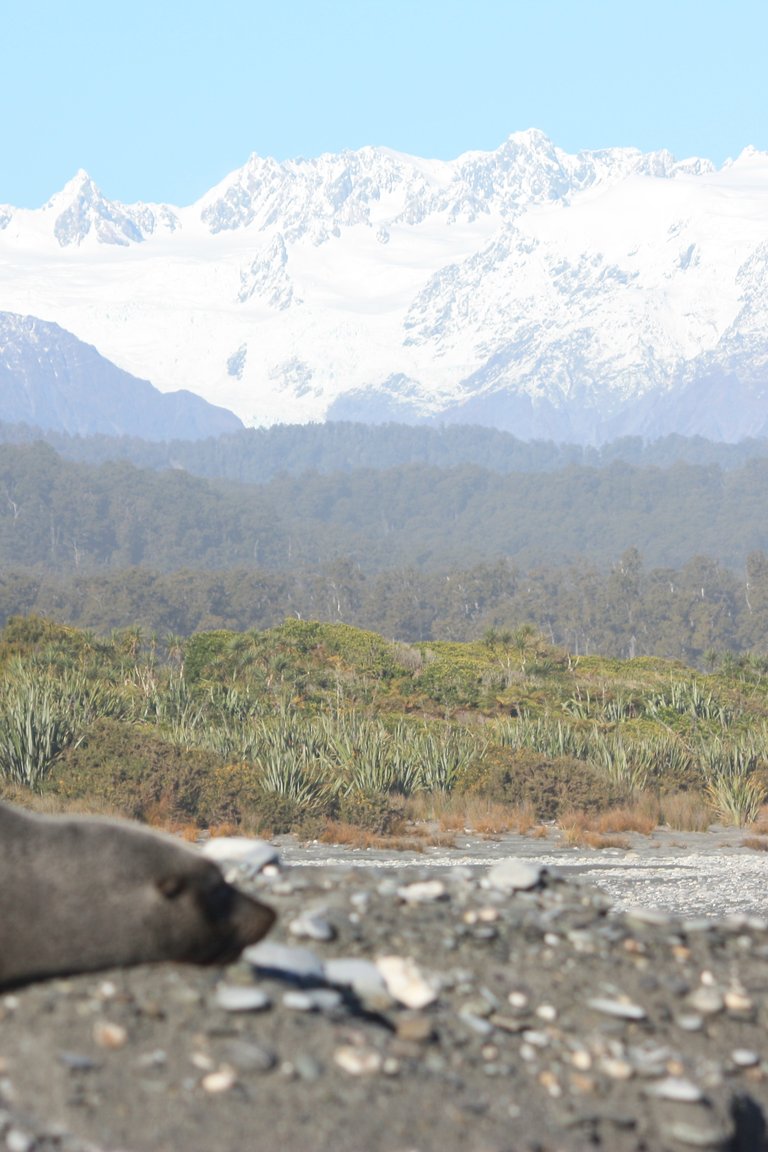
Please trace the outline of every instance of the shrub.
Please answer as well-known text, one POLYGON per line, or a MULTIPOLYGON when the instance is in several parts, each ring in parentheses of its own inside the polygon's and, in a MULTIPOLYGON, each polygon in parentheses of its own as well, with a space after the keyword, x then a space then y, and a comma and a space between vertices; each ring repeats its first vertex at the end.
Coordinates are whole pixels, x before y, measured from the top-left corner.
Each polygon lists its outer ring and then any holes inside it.
POLYGON ((55 766, 50 778, 50 790, 69 799, 99 798, 128 817, 142 820, 185 821, 200 822, 200 797, 206 778, 218 764, 217 758, 210 753, 198 750, 182 750, 164 740, 149 726, 120 723, 108 717, 97 721, 88 729, 80 743, 67 749, 55 766))
POLYGON ((467 774, 464 786, 465 790, 489 797, 511 806, 530 805, 539 821, 556 819, 562 812, 575 807, 591 812, 620 803, 623 797, 603 775, 590 764, 572 757, 543 758, 527 751, 516 751, 492 745, 479 764, 475 764, 467 774))
POLYGON ((338 820, 342 823, 354 825, 380 835, 394 835, 403 830, 403 807, 394 804, 391 796, 385 793, 374 793, 354 790, 339 796, 336 810, 338 820))

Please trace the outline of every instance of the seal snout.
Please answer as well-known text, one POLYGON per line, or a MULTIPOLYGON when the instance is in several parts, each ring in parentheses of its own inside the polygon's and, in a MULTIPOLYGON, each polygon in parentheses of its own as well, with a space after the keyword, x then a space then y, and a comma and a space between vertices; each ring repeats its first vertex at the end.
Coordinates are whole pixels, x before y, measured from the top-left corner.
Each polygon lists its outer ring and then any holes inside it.
POLYGON ((212 925, 214 938, 219 940, 221 947, 211 962, 225 963, 236 958, 245 947, 262 939, 272 927, 276 918, 274 910, 241 892, 221 877, 213 886, 202 893, 200 899, 205 917, 212 925))

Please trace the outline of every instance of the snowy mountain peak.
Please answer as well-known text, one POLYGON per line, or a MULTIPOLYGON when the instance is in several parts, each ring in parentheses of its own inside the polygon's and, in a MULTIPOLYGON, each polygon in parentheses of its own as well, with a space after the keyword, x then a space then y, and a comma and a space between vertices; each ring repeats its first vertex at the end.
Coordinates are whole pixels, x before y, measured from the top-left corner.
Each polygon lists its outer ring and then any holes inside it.
POLYGON ((127 206, 108 200, 85 170, 79 169, 60 191, 54 195, 40 211, 44 218, 51 219, 53 236, 61 247, 80 246, 83 242, 124 246, 144 241, 159 228, 174 230, 178 225, 178 217, 173 210, 165 206, 138 204, 127 206))
POLYGON ((184 208, 111 202, 82 170, 37 213, 0 207, 0 309, 54 319, 131 372, 166 390, 189 386, 255 424, 335 418, 471 421, 507 428, 519 435, 596 441, 610 435, 692 431, 733 437, 758 433, 768 418, 761 382, 768 374, 768 155, 750 147, 718 171, 708 160, 622 147, 567 153, 537 129, 513 133, 494 152, 470 151, 448 161, 416 157, 380 146, 283 162, 254 154, 194 204, 184 208), (706 405, 697 402, 698 387, 705 387, 706 405))

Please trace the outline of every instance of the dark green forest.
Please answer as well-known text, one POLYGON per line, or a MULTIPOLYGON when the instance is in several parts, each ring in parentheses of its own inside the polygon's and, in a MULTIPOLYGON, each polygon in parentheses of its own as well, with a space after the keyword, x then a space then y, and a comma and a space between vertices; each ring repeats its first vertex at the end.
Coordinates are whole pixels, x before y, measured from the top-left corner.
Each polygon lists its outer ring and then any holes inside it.
POLYGON ((588 463, 569 460, 563 446, 529 445, 483 429, 425 430, 339 425, 263 431, 206 443, 200 449, 237 469, 237 444, 249 469, 255 465, 261 444, 270 478, 260 483, 200 476, 160 458, 143 469, 123 458, 87 463, 66 458, 49 443, 0 443, 0 622, 17 613, 37 613, 101 632, 136 625, 159 634, 272 627, 289 616, 349 623, 404 640, 476 639, 530 625, 576 654, 662 655, 702 666, 727 654, 765 653, 768 644, 768 445, 718 445, 673 439, 691 462, 677 460, 672 442, 619 442, 588 463), (443 465, 423 459, 427 447, 437 457, 453 443, 462 445, 466 456, 486 446, 485 466, 467 459, 443 465), (503 451, 529 453, 529 467, 502 467, 503 451), (340 442, 336 471, 326 470, 334 437, 340 442), (282 436, 284 469, 276 470, 277 445, 282 436), (411 451, 417 461, 384 464, 411 451), (648 463, 654 452, 672 463, 648 463), (619 458, 621 445, 637 462, 619 458), (301 451, 313 462, 301 471, 301 451))
POLYGON ((498 473, 469 464, 446 468, 424 465, 323 474, 280 475, 259 486, 207 480, 179 471, 143 470, 121 460, 93 466, 63 460, 48 445, 0 446, 0 565, 86 573, 140 565, 164 572, 185 568, 212 570, 251 566, 278 572, 317 567, 346 558, 370 576, 390 568, 462 569, 504 558, 523 568, 589 563, 606 569, 628 548, 637 548, 649 567, 680 567, 699 554, 739 571, 751 553, 768 549, 768 459, 753 460, 728 472, 715 465, 676 464, 669 468, 640 468, 619 462, 600 468, 572 465, 551 473, 498 473))

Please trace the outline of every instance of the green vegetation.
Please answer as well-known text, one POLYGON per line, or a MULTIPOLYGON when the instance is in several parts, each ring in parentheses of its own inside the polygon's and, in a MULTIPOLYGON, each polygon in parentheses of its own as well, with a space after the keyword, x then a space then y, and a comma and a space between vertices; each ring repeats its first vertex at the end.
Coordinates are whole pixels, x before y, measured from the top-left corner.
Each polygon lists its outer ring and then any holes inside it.
MULTIPOLYGON (((122 459, 89 464, 66 461, 47 444, 0 444, 0 625, 13 615, 34 613, 102 633, 121 627, 187 636, 224 630, 268 629, 290 615, 363 627, 408 643, 484 640, 497 657, 499 683, 518 662, 530 669, 537 653, 526 650, 525 627, 578 655, 661 656, 712 670, 721 660, 736 661, 745 677, 759 671, 768 640, 768 459, 752 456, 759 446, 697 446, 704 463, 670 463, 664 455, 693 445, 677 441, 646 448, 633 441, 574 459, 560 446, 510 444, 483 430, 366 429, 354 425, 247 435, 228 446, 255 461, 259 444, 269 456, 283 443, 287 469, 258 483, 243 464, 244 484, 222 467, 227 480, 197 477, 179 467, 141 470, 122 459), (485 467, 474 460, 483 445, 489 452, 485 467), (327 473, 334 444, 339 470, 327 473), (374 464, 362 466, 368 448, 374 464), (515 634, 515 644, 497 643, 515 634)), ((466 696, 473 672, 455 661, 447 676, 436 667, 426 673, 441 680, 445 703, 466 696)), ((229 459, 227 440, 202 445, 213 461, 229 459)), ((184 457, 181 446, 161 446, 177 466, 184 457)))
POLYGON ((345 625, 292 619, 266 631, 216 631, 162 639, 131 628, 104 637, 32 617, 14 617, 0 634, 0 792, 47 793, 57 803, 76 802, 171 826, 240 826, 249 831, 294 831, 314 837, 350 824, 377 834, 397 833, 419 814, 452 812, 452 819, 498 820, 504 811, 521 826, 544 820, 566 820, 574 837, 603 836, 572 814, 615 812, 629 828, 627 812, 642 810, 645 824, 659 818, 700 827, 706 804, 710 819, 741 825, 756 821, 768 789, 768 672, 725 663, 707 675, 664 660, 577 658, 526 628, 488 633, 475 643, 434 642, 406 645, 345 625))
MULTIPOLYGON (((727 472, 716 465, 673 464, 665 468, 636 466, 617 461, 600 468, 573 463, 554 471, 497 471, 474 463, 406 464, 380 469, 362 465, 351 471, 280 473, 261 483, 201 478, 178 468, 156 471, 113 459, 97 466, 66 461, 46 444, 0 446, 0 564, 85 574, 139 565, 153 570, 259 568, 268 572, 310 570, 348 558, 365 577, 397 567, 429 571, 464 567, 468 555, 481 564, 512 556, 520 568, 561 567, 581 560, 603 569, 633 547, 654 567, 679 567, 704 554, 716 563, 740 568, 752 552, 768 549, 764 494, 768 487, 768 458, 753 459, 727 472)), ((632 592, 634 573, 622 573, 622 592, 632 592)))

